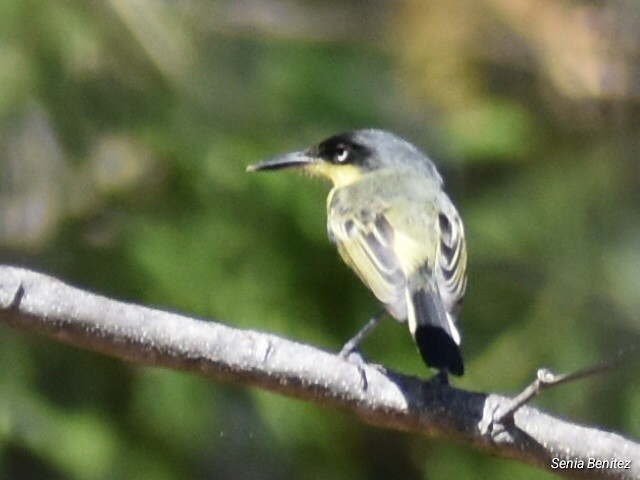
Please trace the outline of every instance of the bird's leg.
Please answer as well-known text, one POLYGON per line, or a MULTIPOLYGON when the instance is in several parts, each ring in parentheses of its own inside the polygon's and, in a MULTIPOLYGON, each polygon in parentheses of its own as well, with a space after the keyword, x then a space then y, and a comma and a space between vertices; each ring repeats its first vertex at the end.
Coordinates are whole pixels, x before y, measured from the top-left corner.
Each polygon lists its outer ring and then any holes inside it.
POLYGON ((385 315, 386 311, 384 310, 379 312, 375 315, 348 341, 345 344, 341 350, 339 355, 356 366, 360 375, 363 390, 367 390, 368 386, 368 382, 364 367, 364 360, 357 350, 359 345, 374 329, 385 315))
POLYGON ((350 340, 346 342, 340 352, 340 356, 346 358, 357 349, 359 345, 375 328, 384 316, 386 314, 386 310, 382 310, 372 317, 350 340))
POLYGON ((438 372, 434 378, 442 385, 449 385, 449 378, 447 370, 443 369, 438 371, 438 372))

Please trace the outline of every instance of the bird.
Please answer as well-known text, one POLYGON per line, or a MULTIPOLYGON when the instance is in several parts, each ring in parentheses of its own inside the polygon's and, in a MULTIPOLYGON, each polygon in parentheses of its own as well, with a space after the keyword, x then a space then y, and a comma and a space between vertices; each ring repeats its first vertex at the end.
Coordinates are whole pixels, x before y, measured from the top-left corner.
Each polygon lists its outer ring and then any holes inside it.
POLYGON ((359 129, 336 134, 308 148, 277 156, 248 166, 247 171, 270 171, 293 169, 330 180, 332 185, 326 201, 328 237, 336 246, 340 256, 385 307, 381 314, 374 316, 340 351, 345 356, 352 352, 387 312, 400 323, 406 323, 425 364, 434 369, 447 381, 448 373, 463 376, 464 366, 461 351, 462 337, 458 320, 467 282, 467 250, 463 223, 457 209, 444 190, 444 182, 432 160, 413 144, 391 132, 379 129, 359 129))

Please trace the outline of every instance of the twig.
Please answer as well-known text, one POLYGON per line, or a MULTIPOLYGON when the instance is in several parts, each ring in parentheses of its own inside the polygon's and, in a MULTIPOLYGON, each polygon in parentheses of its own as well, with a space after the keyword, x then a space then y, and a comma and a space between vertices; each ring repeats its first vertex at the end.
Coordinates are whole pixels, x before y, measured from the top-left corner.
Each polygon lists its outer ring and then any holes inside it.
POLYGON ((545 390, 551 387, 575 381, 590 376, 612 370, 622 359, 623 355, 622 351, 615 359, 597 364, 566 374, 557 374, 546 368, 542 368, 537 371, 536 379, 512 400, 512 405, 494 419, 494 423, 498 424, 502 424, 513 419, 515 412, 545 390))

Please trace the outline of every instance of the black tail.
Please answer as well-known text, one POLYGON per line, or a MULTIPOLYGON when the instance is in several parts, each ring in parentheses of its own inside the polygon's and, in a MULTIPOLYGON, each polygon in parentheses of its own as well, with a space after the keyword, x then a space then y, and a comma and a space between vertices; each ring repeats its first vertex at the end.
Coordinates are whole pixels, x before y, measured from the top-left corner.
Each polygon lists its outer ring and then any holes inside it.
POLYGON ((407 298, 410 303, 409 307, 409 325, 423 360, 428 366, 460 376, 464 374, 464 367, 458 343, 455 339, 460 339, 460 335, 454 322, 448 315, 433 279, 430 275, 417 272, 409 280, 407 298))
POLYGON ((446 333, 444 329, 431 325, 417 325, 414 337, 420 353, 424 361, 428 366, 441 370, 445 370, 454 375, 461 376, 464 374, 464 368, 463 361, 459 347, 450 336, 446 333))

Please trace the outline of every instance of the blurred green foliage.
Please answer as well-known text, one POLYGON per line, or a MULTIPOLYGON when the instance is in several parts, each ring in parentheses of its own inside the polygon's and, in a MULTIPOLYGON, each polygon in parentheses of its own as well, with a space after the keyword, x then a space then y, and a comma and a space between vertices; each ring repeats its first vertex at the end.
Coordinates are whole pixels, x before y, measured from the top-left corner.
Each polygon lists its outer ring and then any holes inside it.
MULTIPOLYGON (((468 293, 462 316, 468 373, 457 385, 476 390, 514 392, 526 384, 540 365, 566 372, 609 358, 640 340, 639 89, 639 7, 631 2, 527 2, 499 1, 370 2, 109 0, 105 2, 0 0, 0 260, 45 271, 102 294, 278 334, 335 351, 379 306, 341 262, 325 237, 324 199, 328 186, 292 175, 246 175, 244 166, 261 158, 302 146, 344 129, 372 126, 393 130, 425 148, 438 162, 466 223, 470 257, 468 293)), ((348 416, 267 393, 213 383, 179 373, 135 367, 0 326, 0 477, 9 479, 360 478, 470 478, 552 478, 547 473, 470 450, 449 441, 373 429, 348 416)), ((547 392, 536 403, 571 420, 600 425, 636 438, 640 435, 640 388, 636 355, 616 371, 547 392)), ((388 321, 362 347, 369 360, 412 374, 428 376, 404 328, 388 321)))

